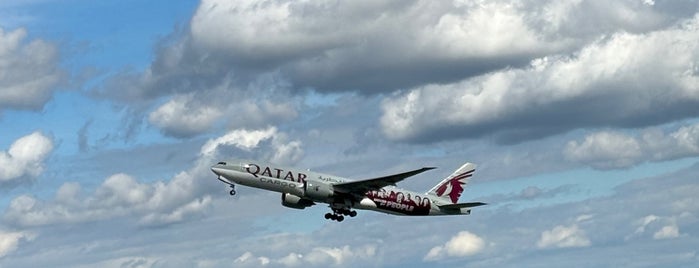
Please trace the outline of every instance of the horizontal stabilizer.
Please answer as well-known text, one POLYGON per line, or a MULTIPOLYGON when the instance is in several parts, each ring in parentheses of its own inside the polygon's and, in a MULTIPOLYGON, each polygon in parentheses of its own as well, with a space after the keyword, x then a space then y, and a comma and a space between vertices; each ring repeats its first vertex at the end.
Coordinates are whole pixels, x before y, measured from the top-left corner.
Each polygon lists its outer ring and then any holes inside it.
POLYGON ((480 206, 488 204, 481 202, 470 202, 468 203, 463 203, 451 204, 443 205, 439 206, 440 209, 444 209, 448 210, 455 209, 468 208, 480 206))

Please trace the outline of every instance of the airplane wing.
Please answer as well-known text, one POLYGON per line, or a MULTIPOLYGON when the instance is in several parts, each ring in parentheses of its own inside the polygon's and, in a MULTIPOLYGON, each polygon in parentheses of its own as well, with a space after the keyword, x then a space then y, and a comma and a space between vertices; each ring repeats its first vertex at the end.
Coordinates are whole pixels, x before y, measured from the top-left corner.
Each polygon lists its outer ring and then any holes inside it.
POLYGON ((439 208, 446 209, 455 209, 468 208, 480 206, 488 204, 481 202, 472 202, 470 203, 463 203, 451 204, 443 205, 439 206, 439 208))
POLYGON ((397 174, 382 177, 363 180, 346 182, 341 183, 333 184, 333 190, 344 193, 356 193, 363 194, 371 190, 377 190, 386 186, 393 185, 407 178, 429 170, 434 169, 434 167, 423 167, 423 168, 415 170, 397 174))

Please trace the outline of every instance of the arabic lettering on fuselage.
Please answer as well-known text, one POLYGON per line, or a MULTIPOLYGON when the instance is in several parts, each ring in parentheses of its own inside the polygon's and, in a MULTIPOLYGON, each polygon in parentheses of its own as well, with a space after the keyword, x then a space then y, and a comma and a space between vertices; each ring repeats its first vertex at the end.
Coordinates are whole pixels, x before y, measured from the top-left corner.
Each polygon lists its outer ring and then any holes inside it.
POLYGON ((247 172, 255 177, 263 176, 292 181, 299 182, 304 182, 307 175, 304 173, 299 172, 295 173, 291 171, 286 171, 282 169, 276 168, 265 167, 263 168, 256 164, 249 164, 244 168, 247 172))
POLYGON ((428 215, 431 207, 430 199, 426 197, 422 197, 418 195, 412 196, 399 191, 398 192, 391 190, 390 192, 385 189, 381 189, 377 191, 369 191, 366 195, 376 203, 379 208, 388 209, 414 215, 428 215))
POLYGON ((322 181, 334 183, 342 182, 343 181, 330 177, 326 177, 318 176, 317 180, 322 181))

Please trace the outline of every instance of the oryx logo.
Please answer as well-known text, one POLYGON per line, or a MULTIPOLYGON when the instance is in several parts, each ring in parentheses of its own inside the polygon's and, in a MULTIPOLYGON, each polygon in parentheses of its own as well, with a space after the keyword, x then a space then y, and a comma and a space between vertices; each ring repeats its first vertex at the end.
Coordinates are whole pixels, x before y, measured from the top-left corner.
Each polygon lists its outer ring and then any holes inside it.
POLYGON ((466 182, 464 180, 472 176, 472 173, 476 170, 472 170, 465 172, 455 176, 448 180, 438 187, 436 191, 437 196, 441 197, 445 195, 448 195, 453 203, 457 203, 458 200, 464 190, 463 186, 466 182))

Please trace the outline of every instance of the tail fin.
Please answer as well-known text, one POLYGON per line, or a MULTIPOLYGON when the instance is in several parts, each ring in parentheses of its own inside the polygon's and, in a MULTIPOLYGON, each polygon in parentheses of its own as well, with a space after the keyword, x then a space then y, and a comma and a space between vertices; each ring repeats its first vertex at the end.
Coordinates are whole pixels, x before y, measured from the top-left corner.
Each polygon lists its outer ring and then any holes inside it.
POLYGON ((441 199, 446 203, 456 204, 470 178, 471 178, 475 170, 476 165, 472 163, 466 163, 432 188, 427 194, 427 195, 437 199, 441 199))

